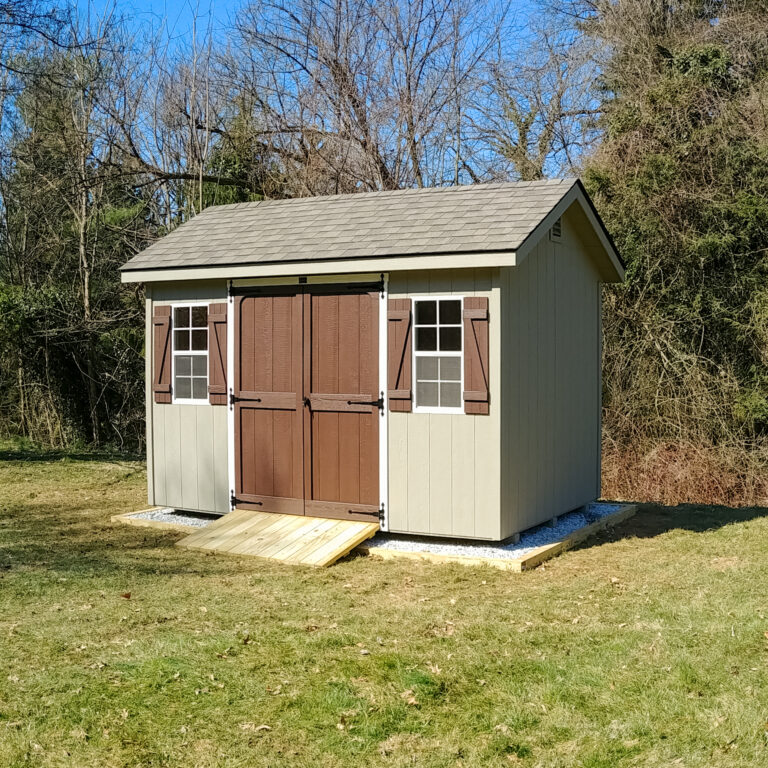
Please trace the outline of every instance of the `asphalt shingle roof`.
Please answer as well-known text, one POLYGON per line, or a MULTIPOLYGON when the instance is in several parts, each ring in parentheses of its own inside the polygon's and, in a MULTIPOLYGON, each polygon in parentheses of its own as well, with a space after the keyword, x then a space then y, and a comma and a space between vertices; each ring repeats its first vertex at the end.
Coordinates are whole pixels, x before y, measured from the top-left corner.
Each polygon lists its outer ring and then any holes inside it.
POLYGON ((323 197, 275 200, 210 207, 128 261, 123 270, 233 265, 416 255, 515 250, 577 182, 572 179, 377 192, 323 197))

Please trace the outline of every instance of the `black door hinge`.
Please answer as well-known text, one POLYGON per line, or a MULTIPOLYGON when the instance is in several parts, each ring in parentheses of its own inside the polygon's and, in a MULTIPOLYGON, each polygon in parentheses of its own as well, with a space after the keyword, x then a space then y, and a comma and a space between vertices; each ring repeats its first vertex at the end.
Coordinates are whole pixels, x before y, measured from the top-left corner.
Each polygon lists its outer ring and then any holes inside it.
POLYGON ((367 515, 373 517, 378 517, 379 521, 383 521, 385 517, 385 510, 383 502, 379 509, 375 511, 370 511, 350 510, 351 513, 363 515, 367 515))
POLYGON ((245 398, 235 395, 234 392, 230 391, 229 396, 229 405, 233 405, 237 402, 261 402, 261 398, 245 398))
POLYGON ((376 400, 372 401, 356 401, 348 400, 346 405, 365 405, 374 406, 378 408, 383 414, 384 410, 384 398, 382 393, 380 397, 376 400))

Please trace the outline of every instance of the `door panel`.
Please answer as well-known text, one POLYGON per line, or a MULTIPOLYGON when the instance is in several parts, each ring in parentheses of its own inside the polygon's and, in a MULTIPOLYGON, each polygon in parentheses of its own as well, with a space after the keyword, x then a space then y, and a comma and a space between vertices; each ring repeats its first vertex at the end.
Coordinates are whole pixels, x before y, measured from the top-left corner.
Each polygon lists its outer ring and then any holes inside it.
POLYGON ((282 288, 274 294, 243 295, 235 299, 235 431, 236 495, 239 508, 347 519, 374 520, 379 508, 379 438, 378 323, 379 293, 365 290, 335 294, 329 290, 297 285, 294 293, 282 288))
POLYGON ((309 406, 305 414, 305 433, 310 440, 304 456, 310 468, 305 486, 307 514, 369 520, 379 511, 379 407, 373 403, 379 399, 378 364, 378 294, 373 292, 337 295, 308 294, 305 298, 305 360, 304 385, 309 394, 309 406), (311 342, 306 343, 307 333, 311 342))
POLYGON ((235 380, 233 390, 235 397, 236 496, 239 508, 297 514, 304 514, 303 467, 302 358, 301 295, 264 295, 235 297, 235 380))

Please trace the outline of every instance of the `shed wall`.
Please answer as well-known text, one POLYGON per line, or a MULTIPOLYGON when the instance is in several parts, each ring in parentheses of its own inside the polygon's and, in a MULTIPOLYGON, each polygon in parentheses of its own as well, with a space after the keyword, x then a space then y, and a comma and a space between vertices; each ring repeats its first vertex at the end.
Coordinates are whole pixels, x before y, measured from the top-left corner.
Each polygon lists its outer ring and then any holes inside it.
POLYGON ((389 274, 389 297, 406 298, 430 293, 489 297, 490 389, 490 413, 485 415, 407 413, 389 412, 389 528, 394 532, 497 540, 500 532, 500 357, 500 293, 499 270, 463 269, 426 272, 398 272, 389 274))
MULTIPOLYGON (((147 437, 148 493, 150 504, 193 510, 223 513, 229 512, 227 408, 222 406, 155 404, 151 389, 151 352, 147 351, 147 437)), ((147 344, 152 342, 151 320, 154 305, 165 305, 187 301, 203 301, 210 302, 226 300, 226 281, 207 282, 197 281, 180 284, 157 283, 148 288, 147 309, 147 344)))
POLYGON ((560 243, 543 237, 521 265, 500 270, 502 316, 501 425, 501 533, 502 539, 576 508, 600 496, 600 401, 601 391, 600 358, 601 348, 599 275, 570 218, 565 215, 560 243))

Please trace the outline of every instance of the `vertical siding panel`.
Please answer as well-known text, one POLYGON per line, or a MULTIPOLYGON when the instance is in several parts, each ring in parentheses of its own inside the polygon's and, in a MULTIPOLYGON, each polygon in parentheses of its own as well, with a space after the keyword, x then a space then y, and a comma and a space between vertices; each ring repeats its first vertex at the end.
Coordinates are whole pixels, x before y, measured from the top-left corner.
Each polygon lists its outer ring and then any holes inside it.
POLYGON ((195 446, 197 498, 197 509, 207 511, 215 511, 215 457, 213 423, 213 412, 219 408, 208 406, 193 406, 196 414, 196 441, 195 446))
POLYGON ((407 470, 408 512, 408 529, 413 532, 424 533, 429 533, 430 513, 430 447, 429 414, 418 414, 412 413, 408 415, 408 451, 409 457, 407 470))
POLYGON ((533 516, 532 507, 535 503, 532 484, 532 472, 536 472, 533 466, 533 438, 532 434, 534 425, 533 382, 535 356, 532 341, 535 302, 532 295, 531 264, 536 253, 531 253, 520 267, 521 287, 521 321, 520 325, 522 354, 521 355, 521 382, 522 388, 521 407, 522 411, 521 426, 521 472, 520 477, 522 486, 521 501, 521 509, 524 527, 530 527, 533 516))
POLYGON ((512 454, 513 419, 512 404, 514 400, 513 360, 514 356, 510 331, 511 321, 510 317, 513 307, 511 295, 510 272, 512 268, 502 268, 500 272, 500 302, 499 321, 500 329, 501 401, 498 405, 502 422, 501 427, 501 456, 500 460, 501 476, 501 494, 500 498, 501 520, 501 537, 505 538, 515 532, 515 505, 513 499, 516 478, 512 454))
POLYGON ((450 476, 453 510, 453 535, 463 537, 471 537, 476 534, 475 515, 475 501, 477 469, 473 454, 471 462, 468 459, 468 449, 476 444, 475 429, 476 417, 465 415, 452 416, 450 476))
POLYGON ((229 497, 228 462, 229 453, 227 415, 227 407, 213 407, 213 433, 213 464, 214 486, 214 512, 225 513, 229 511, 229 497))
POLYGON ((408 472, 409 456, 408 423, 411 413, 388 413, 389 484, 389 526, 391 531, 408 531, 408 472))
POLYGON ((429 423, 429 531, 436 534, 453 535, 452 508, 452 486, 450 473, 452 468, 452 420, 461 417, 444 414, 429 414, 429 423))
POLYGON ((152 418, 152 427, 153 479, 154 499, 152 503, 159 506, 169 506, 167 484, 167 470, 165 442, 165 411, 151 406, 152 418))
POLYGON ((197 470, 196 454, 200 451, 197 441, 197 425, 196 410, 200 407, 211 407, 209 406, 179 406, 179 443, 181 490, 182 504, 183 508, 192 510, 199 509, 198 491, 196 474, 197 470))
POLYGON ((555 479, 556 463, 556 445, 557 441, 555 429, 556 387, 556 329, 557 306, 555 291, 555 276, 558 248, 554 242, 547 242, 547 267, 546 290, 548 309, 546 317, 547 321, 546 348, 548 352, 546 359, 546 392, 545 431, 547 443, 546 460, 546 477, 547 501, 551 514, 557 514, 559 510, 557 502, 557 489, 555 479))
POLYGON ((183 509, 182 488, 182 482, 180 442, 180 406, 176 407, 171 405, 162 406, 158 405, 157 409, 162 411, 165 417, 164 456, 166 471, 166 505, 183 509))

